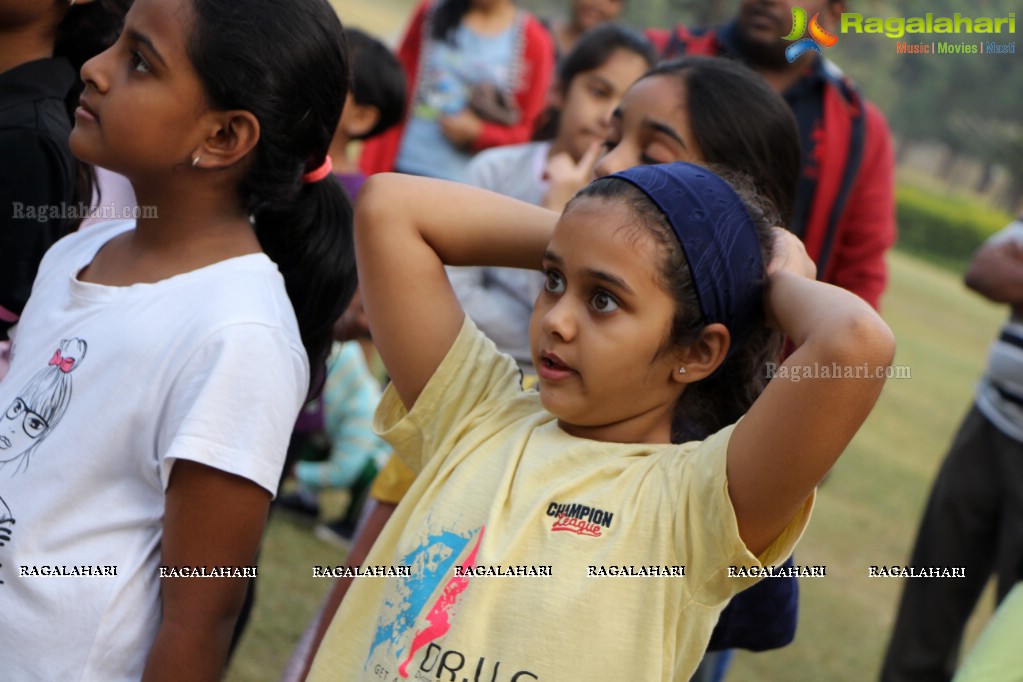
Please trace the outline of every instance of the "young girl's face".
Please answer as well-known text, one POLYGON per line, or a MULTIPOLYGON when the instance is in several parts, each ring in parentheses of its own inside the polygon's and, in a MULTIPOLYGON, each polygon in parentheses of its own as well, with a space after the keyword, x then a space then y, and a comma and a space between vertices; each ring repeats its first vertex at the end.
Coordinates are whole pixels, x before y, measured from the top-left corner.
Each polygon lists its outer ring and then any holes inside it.
POLYGON ((656 75, 645 78, 633 84, 626 92, 619 106, 612 114, 609 131, 605 143, 606 151, 595 166, 595 177, 601 177, 636 166, 681 161, 699 163, 703 161, 703 155, 689 125, 688 110, 684 87, 675 76, 656 75))
POLYGON ((576 74, 569 83, 567 89, 559 94, 561 112, 555 147, 568 152, 577 162, 593 142, 604 141, 608 133, 612 114, 626 91, 649 67, 645 59, 634 52, 617 48, 599 68, 576 74))
POLYGON ((206 108, 202 86, 186 52, 185 46, 192 20, 191 0, 136 0, 126 17, 124 29, 115 44, 86 63, 80 72, 85 85, 70 142, 72 150, 81 160, 126 174, 130 179, 189 165, 193 153, 206 137, 199 123, 206 108))
POLYGON ((660 256, 653 240, 626 205, 594 197, 578 199, 558 222, 544 258, 545 286, 536 302, 530 324, 532 359, 538 375, 541 400, 545 408, 560 419, 562 427, 571 434, 605 441, 670 443, 671 412, 682 388, 678 373, 679 361, 674 353, 663 351, 676 306, 658 279, 660 256))

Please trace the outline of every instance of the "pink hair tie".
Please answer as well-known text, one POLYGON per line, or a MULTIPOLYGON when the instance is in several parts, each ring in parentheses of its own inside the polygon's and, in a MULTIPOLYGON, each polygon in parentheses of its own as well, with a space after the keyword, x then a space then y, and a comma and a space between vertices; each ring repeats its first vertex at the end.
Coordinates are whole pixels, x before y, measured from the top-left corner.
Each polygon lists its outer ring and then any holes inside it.
POLYGON ((332 170, 332 164, 330 156, 328 154, 321 165, 316 169, 306 173, 302 177, 302 181, 305 183, 314 183, 323 179, 329 175, 332 170))

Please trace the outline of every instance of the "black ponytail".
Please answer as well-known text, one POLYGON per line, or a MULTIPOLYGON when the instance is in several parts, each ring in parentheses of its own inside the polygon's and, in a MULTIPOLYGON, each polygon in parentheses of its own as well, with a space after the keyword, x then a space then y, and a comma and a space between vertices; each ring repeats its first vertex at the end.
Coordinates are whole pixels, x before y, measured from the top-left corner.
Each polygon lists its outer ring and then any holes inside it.
MULTIPOLYGON (((97 0, 93 3, 71 6, 58 28, 53 52, 55 57, 65 57, 78 75, 85 62, 110 47, 116 40, 122 29, 125 15, 130 7, 132 0, 97 0)), ((91 205, 95 186, 95 173, 91 165, 75 159, 75 183, 72 201, 74 205, 91 205)), ((70 122, 74 120, 74 112, 85 84, 80 78, 76 78, 75 83, 65 98, 65 104, 70 122)), ((75 229, 81 221, 81 216, 67 224, 68 229, 75 229)))
MULTIPOLYGON (((778 362, 783 342, 782 335, 761 324, 710 377, 688 386, 674 407, 671 436, 674 443, 701 440, 735 422, 746 413, 766 386, 768 362, 778 362)), ((662 348, 662 352, 694 343, 703 333, 705 324, 687 260, 667 218, 645 193, 627 181, 607 177, 596 180, 578 193, 575 197, 594 196, 623 202, 632 210, 638 221, 657 242, 659 252, 664 254, 661 270, 662 285, 675 302, 675 312, 668 337, 662 348)), ((772 250, 772 226, 779 224, 777 211, 769 200, 758 193, 749 177, 712 165, 711 170, 728 182, 742 199, 757 230, 764 264, 770 263, 772 250)))
POLYGON ((322 165, 339 120, 350 82, 347 48, 340 21, 326 0, 195 0, 194 28, 188 51, 212 106, 221 109, 242 109, 251 112, 260 123, 260 139, 248 161, 250 166, 239 187, 239 203, 250 214, 262 249, 279 267, 295 312, 315 383, 322 379, 324 362, 331 342, 333 323, 350 301, 356 286, 351 204, 333 175, 313 183, 304 183, 302 175, 322 165))
POLYGON ((264 252, 276 263, 284 278, 289 298, 294 309, 315 382, 328 354, 332 339, 333 324, 351 300, 356 287, 355 263, 352 230, 353 211, 348 196, 334 177, 329 176, 321 181, 306 184, 294 200, 277 202, 263 201, 254 207, 255 231, 264 252))

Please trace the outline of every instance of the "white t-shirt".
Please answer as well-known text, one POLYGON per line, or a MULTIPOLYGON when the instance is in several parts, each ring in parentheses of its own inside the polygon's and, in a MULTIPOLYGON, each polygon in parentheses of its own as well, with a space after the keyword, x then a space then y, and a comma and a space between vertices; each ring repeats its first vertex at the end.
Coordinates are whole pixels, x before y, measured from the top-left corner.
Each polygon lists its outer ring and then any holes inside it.
POLYGON ((5 634, 0 679, 81 680, 114 681, 139 679, 160 620, 160 548, 166 489, 175 459, 189 459, 241 476, 275 493, 292 427, 307 390, 309 369, 292 308, 277 268, 263 253, 238 257, 151 284, 111 287, 78 281, 77 275, 109 239, 133 227, 133 220, 97 225, 59 241, 45 256, 20 323, 12 330, 14 344, 10 372, 0 385, 0 512, 10 537, 0 549, 0 630, 5 634))

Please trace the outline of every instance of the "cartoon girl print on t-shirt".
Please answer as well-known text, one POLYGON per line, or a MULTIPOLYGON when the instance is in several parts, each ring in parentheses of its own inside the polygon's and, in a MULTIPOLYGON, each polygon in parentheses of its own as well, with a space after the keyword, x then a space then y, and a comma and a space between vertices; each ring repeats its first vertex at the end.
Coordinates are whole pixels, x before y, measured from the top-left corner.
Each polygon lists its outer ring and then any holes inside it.
MULTIPOLYGON (((9 508, 2 498, 0 498, 0 547, 2 547, 10 540, 14 522, 15 521, 9 508)), ((0 585, 4 584, 2 577, 2 570, 0 570, 0 585)), ((2 569, 3 564, 0 562, 0 569, 2 569)))
POLYGON ((35 374, 32 378, 0 415, 0 469, 17 463, 14 473, 27 470, 30 456, 59 422, 66 410, 72 395, 72 373, 84 358, 87 347, 85 340, 75 338, 62 340, 59 349, 55 350, 46 367, 35 374))
MULTIPOLYGON (((0 470, 14 466, 11 475, 27 470, 29 466, 31 455, 59 422, 67 409, 72 393, 72 372, 80 363, 86 354, 87 344, 83 339, 74 338, 62 340, 59 348, 55 350, 46 367, 35 374, 24 388, 19 391, 13 401, 0 412, 0 470)), ((0 548, 10 541, 15 521, 13 514, 4 500, 0 496, 0 548)))

